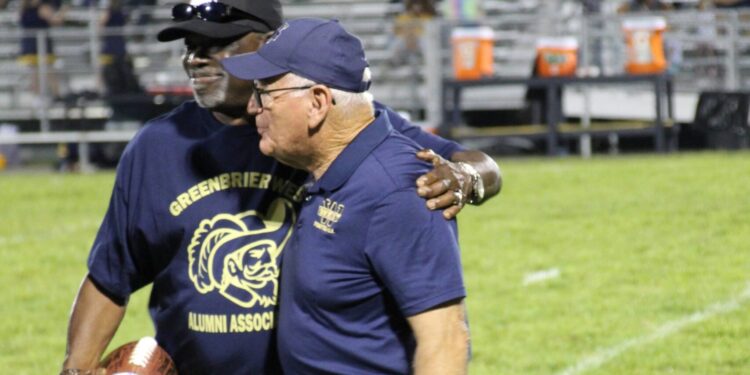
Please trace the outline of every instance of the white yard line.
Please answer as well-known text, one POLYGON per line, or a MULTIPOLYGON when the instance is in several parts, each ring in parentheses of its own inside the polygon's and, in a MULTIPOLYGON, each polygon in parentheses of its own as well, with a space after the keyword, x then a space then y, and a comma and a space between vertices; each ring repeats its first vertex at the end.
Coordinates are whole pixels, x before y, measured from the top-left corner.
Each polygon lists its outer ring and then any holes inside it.
POLYGON ((0 249, 5 246, 18 245, 30 241, 43 241, 53 239, 73 232, 95 228, 100 224, 100 221, 92 220, 89 220, 67 225, 61 225, 53 228, 40 234, 33 235, 26 235, 0 236, 0 249))
POLYGON ((557 268, 552 268, 546 270, 538 271, 530 273, 524 275, 523 284, 525 286, 542 282, 548 280, 560 277, 560 270, 557 268))
POLYGON ((738 295, 727 301, 713 304, 700 311, 676 320, 667 323, 661 326, 651 333, 646 335, 627 340, 619 344, 609 348, 602 349, 583 359, 573 366, 566 369, 558 374, 561 375, 573 375, 582 373, 599 367, 628 350, 633 348, 642 346, 674 334, 687 327, 704 321, 719 315, 726 314, 738 309, 744 304, 750 301, 750 282, 746 289, 738 295))
POLYGON ((0 236, 0 246, 2 246, 10 244, 16 244, 20 243, 25 242, 25 241, 27 237, 22 235, 15 235, 11 237, 6 237, 0 236))

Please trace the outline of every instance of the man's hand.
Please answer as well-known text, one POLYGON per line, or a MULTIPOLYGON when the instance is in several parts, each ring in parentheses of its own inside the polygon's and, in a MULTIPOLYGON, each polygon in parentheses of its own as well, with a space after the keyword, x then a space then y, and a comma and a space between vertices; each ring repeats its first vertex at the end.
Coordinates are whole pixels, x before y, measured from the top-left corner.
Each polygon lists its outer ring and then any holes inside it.
POLYGON ((421 176, 417 180, 417 191, 419 195, 427 200, 427 207, 432 210, 443 209, 443 215, 445 219, 450 219, 456 216, 461 210, 467 202, 472 193, 471 176, 456 163, 449 161, 438 155, 431 150, 426 149, 418 152, 416 157, 433 164, 434 169, 426 174, 421 176))

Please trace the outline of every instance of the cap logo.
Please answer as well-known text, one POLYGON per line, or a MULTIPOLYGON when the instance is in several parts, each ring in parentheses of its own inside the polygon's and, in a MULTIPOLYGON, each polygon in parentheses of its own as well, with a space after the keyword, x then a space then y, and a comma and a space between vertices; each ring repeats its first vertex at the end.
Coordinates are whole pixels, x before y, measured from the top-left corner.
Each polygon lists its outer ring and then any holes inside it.
POLYGON ((269 38, 268 39, 265 44, 268 44, 275 41, 280 37, 281 33, 289 27, 289 24, 285 22, 285 23, 276 30, 273 35, 269 38))

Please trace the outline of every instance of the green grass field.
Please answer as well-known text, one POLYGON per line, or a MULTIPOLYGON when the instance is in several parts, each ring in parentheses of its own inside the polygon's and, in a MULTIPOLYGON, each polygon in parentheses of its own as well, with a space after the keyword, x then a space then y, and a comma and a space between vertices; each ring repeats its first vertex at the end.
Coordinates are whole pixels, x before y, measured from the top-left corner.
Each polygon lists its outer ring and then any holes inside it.
MULTIPOLYGON (((501 197, 482 206, 468 208, 459 216, 473 348, 471 374, 750 374, 750 153, 708 153, 607 158, 500 160, 506 183, 501 197)), ((3 302, 0 306, 0 369, 9 374, 55 374, 63 357, 68 314, 75 292, 85 271, 87 253, 108 201, 113 174, 73 175, 8 173, 0 175, 0 252, 3 260, 0 274, 3 302)), ((148 291, 143 290, 132 299, 127 316, 112 345, 117 345, 153 332, 145 309, 148 291)))

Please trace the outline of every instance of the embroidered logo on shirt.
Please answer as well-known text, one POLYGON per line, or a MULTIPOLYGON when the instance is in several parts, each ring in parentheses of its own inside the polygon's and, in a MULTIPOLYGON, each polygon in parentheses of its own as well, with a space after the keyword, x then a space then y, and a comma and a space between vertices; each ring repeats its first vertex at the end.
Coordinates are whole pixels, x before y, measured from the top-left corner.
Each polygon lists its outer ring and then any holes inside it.
POLYGON ((277 259, 291 234, 295 217, 295 213, 291 203, 283 199, 276 199, 270 206, 266 214, 250 211, 236 215, 220 214, 211 219, 203 220, 195 232, 188 248, 189 276, 198 292, 205 294, 216 291, 229 300, 242 307, 250 308, 258 304, 264 307, 275 305, 277 300, 279 270, 277 264, 277 259))
POLYGON ((336 233, 332 226, 339 221, 343 214, 345 206, 328 198, 326 198, 317 209, 318 220, 313 223, 314 227, 322 231, 331 234, 336 233))

